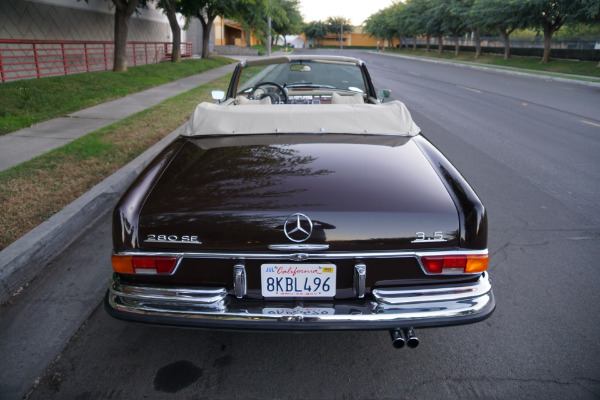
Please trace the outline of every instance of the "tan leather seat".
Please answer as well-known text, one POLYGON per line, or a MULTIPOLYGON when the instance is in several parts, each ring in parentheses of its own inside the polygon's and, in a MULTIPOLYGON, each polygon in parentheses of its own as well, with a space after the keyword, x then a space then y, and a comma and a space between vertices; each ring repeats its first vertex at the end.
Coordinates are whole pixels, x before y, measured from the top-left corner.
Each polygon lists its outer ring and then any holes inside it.
POLYGON ((338 93, 334 92, 332 94, 331 104, 363 104, 364 102, 363 97, 362 95, 358 93, 351 95, 339 95, 338 93))
POLYGON ((271 102, 271 98, 267 96, 262 99, 258 100, 251 100, 241 96, 236 98, 236 105, 264 105, 268 104, 268 105, 272 104, 271 102))

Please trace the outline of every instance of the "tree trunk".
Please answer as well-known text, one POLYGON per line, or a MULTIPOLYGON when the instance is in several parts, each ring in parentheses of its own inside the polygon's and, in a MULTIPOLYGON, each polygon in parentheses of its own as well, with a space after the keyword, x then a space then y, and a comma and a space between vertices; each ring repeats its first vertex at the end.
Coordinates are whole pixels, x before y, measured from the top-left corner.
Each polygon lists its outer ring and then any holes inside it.
POLYGON ((170 25, 173 37, 172 46, 172 62, 177 63, 181 63, 181 30, 177 20, 176 13, 176 4, 175 0, 170 0, 166 14, 170 25))
POLYGON ((413 41, 413 51, 416 51, 417 47, 417 36, 414 36, 413 41))
POLYGON ((459 55, 459 50, 460 46, 458 34, 454 36, 455 44, 455 55, 459 55))
POLYGON ((252 47, 251 42, 252 44, 251 37, 251 29, 247 29, 249 30, 245 31, 246 35, 246 43, 247 47, 252 47))
POLYGON ((390 37, 388 40, 388 44, 390 49, 393 49, 394 47, 394 41, 393 37, 390 37))
POLYGON ((210 58, 209 44, 210 46, 210 34, 214 20, 216 17, 216 15, 212 16, 207 14, 206 20, 200 11, 198 11, 196 16, 200 21, 203 29, 202 36, 202 42, 203 44, 201 58, 210 58))
POLYGON ((475 58, 477 58, 481 56, 481 42, 479 33, 478 29, 474 29, 473 32, 474 32, 475 46, 476 47, 475 58))
POLYGON ((443 53, 443 37, 444 36, 440 35, 438 37, 438 53, 443 53))
POLYGON ((426 52, 428 53, 430 50, 430 35, 426 35, 426 52))
POLYGON ((116 6, 115 13, 114 40, 114 50, 113 71, 120 72, 125 72, 127 69, 127 39, 130 19, 138 4, 138 0, 113 0, 113 4, 116 6))
POLYGON ((504 56, 504 60, 508 60, 510 57, 510 50, 509 33, 504 29, 500 29, 500 32, 503 39, 505 49, 504 56))
POLYGON ((550 59, 551 45, 552 44, 551 40, 553 35, 553 31, 550 25, 548 24, 544 24, 544 49, 543 56, 541 62, 542 63, 548 63, 550 59))

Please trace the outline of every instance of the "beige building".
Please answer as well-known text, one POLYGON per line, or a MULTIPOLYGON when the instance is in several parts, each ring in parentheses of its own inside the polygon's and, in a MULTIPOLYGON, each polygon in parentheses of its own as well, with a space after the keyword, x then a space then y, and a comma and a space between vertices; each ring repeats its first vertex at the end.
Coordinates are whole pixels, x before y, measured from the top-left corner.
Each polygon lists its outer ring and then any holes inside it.
MULTIPOLYGON (((232 45, 243 47, 247 47, 247 35, 240 23, 224 18, 218 17, 213 21, 214 42, 215 46, 232 45)), ((260 42, 252 35, 251 38, 251 46, 255 45, 260 42)))

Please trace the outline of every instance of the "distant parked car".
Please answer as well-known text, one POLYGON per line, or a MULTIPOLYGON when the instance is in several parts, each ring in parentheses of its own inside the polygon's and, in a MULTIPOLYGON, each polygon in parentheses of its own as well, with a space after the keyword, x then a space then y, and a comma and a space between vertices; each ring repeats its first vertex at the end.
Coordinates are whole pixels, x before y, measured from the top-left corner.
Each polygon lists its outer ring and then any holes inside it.
POLYGON ((353 58, 321 56, 287 56, 239 63, 227 91, 218 96, 220 104, 199 103, 184 133, 153 160, 122 197, 113 212, 113 275, 106 298, 105 307, 112 316, 126 320, 181 326, 262 330, 338 330, 389 329, 396 347, 419 344, 413 329, 478 322, 490 316, 496 306, 488 273, 487 218, 483 203, 451 163, 422 135, 402 102, 381 102, 390 92, 375 90, 364 62, 353 58), (239 81, 245 68, 252 65, 265 67, 245 84, 239 81))

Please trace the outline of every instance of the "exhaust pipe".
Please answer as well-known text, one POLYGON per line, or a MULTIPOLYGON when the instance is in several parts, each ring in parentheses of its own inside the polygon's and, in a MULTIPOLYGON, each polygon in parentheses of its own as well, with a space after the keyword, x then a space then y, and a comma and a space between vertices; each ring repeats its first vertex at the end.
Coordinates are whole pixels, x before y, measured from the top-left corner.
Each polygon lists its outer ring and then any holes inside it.
POLYGON ((416 348, 419 344, 419 340, 417 336, 415 335, 414 330, 413 328, 405 328, 407 329, 403 329, 404 336, 406 337, 407 346, 411 348, 416 348))
POLYGON ((393 346, 398 349, 402 348, 405 344, 405 340, 400 329, 394 329, 390 330, 390 332, 391 337, 393 346))

